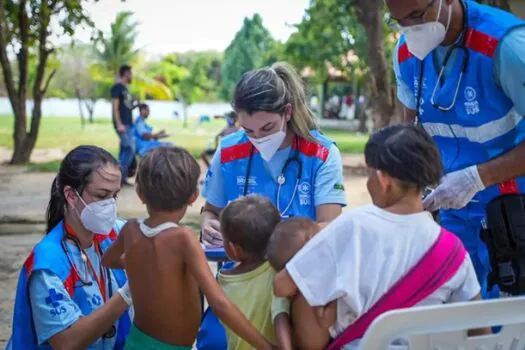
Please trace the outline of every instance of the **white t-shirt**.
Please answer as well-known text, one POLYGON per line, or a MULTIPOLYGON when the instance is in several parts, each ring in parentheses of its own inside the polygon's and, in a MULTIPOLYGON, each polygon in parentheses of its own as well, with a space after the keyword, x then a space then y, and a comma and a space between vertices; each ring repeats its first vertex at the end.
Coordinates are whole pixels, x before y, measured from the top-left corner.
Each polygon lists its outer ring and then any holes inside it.
MULTIPOLYGON (((442 228, 425 212, 409 215, 399 215, 388 212, 373 205, 369 205, 353 209, 342 214, 307 243, 285 267, 303 295, 311 306, 323 306, 337 299, 337 320, 331 329, 332 337, 337 336, 361 315, 365 313, 399 280, 419 261, 436 240, 442 228)), ((481 290, 470 257, 467 255, 464 262, 454 276, 446 283, 418 305, 428 305, 472 300, 481 290)))

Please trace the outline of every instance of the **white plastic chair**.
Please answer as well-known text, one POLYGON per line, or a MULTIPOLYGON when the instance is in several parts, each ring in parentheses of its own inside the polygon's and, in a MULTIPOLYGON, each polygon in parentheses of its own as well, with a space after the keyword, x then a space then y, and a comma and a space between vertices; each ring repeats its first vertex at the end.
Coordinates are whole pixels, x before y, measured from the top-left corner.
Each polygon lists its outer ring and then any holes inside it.
POLYGON ((517 297, 494 300, 446 304, 392 311, 382 315, 373 322, 360 342, 359 348, 363 350, 386 350, 395 339, 407 339, 409 350, 423 350, 427 349, 436 350, 508 350, 525 350, 525 297, 517 297), (500 325, 504 326, 500 333, 477 337, 467 337, 467 329, 473 329, 493 326, 500 325))

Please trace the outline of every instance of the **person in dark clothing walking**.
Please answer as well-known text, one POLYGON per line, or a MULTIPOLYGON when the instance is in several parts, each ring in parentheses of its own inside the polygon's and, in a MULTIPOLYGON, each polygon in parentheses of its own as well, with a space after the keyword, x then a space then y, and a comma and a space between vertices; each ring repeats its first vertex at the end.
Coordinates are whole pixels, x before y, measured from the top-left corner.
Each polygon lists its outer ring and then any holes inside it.
POLYGON ((120 140, 119 162, 121 168, 123 185, 128 185, 127 178, 128 170, 133 161, 135 152, 135 142, 132 127, 133 124, 132 111, 135 107, 127 86, 132 82, 132 68, 128 65, 122 65, 119 70, 119 80, 111 87, 112 108, 113 124, 120 140))

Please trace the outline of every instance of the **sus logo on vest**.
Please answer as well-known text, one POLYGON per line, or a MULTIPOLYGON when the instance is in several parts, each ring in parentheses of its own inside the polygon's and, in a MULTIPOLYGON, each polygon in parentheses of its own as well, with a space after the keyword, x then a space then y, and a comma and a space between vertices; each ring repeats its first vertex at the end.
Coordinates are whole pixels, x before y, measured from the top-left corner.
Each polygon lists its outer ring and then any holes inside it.
POLYGON ((469 86, 465 88, 464 94, 466 102, 464 103, 467 115, 474 115, 479 113, 480 111, 479 103, 476 99, 477 95, 476 90, 472 87, 469 86))

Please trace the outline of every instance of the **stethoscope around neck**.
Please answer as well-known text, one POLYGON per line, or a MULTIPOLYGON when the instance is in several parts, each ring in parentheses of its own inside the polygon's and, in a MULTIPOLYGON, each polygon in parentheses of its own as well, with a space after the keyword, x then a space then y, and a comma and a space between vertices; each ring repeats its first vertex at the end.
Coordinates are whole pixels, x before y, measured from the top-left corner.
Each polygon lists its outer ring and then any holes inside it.
MULTIPOLYGON (((469 51, 466 45, 468 30, 468 5, 463 1, 461 1, 464 11, 464 26, 459 41, 448 48, 443 60, 430 100, 431 105, 435 108, 441 110, 439 111, 447 112, 453 109, 456 103, 458 95, 464 75, 467 69, 469 61, 469 51), (446 67, 454 50, 459 50, 464 53, 457 84, 452 102, 447 106, 443 106, 435 101, 435 96, 441 83, 446 67)), ((416 123, 419 123, 420 119, 420 110, 424 72, 424 64, 425 60, 422 60, 420 67, 419 80, 416 105, 416 123)))
MULTIPOLYGON (((287 159, 282 169, 280 174, 277 178, 278 189, 277 192, 276 205, 281 217, 285 217, 286 214, 292 205, 298 190, 299 186, 299 182, 301 178, 302 174, 302 162, 299 156, 299 140, 298 135, 294 137, 295 148, 293 156, 287 159), (292 196, 284 210, 281 211, 280 202, 280 195, 282 187, 287 181, 285 175, 286 169, 294 162, 296 162, 298 167, 295 184, 292 196)), ((247 196, 248 192, 249 180, 251 172, 251 167, 254 154, 255 150, 255 146, 251 145, 250 154, 248 160, 247 168, 246 172, 244 185, 243 196, 247 196)))
MULTIPOLYGON (((85 265, 85 271, 88 271, 87 262, 87 258, 81 247, 79 239, 75 236, 69 233, 65 227, 64 228, 65 233, 64 236, 61 240, 61 244, 69 264, 74 271, 80 283, 80 287, 92 286, 93 282, 86 280, 80 272, 74 261, 71 257, 70 252, 67 246, 66 240, 72 241, 75 245, 79 252, 82 260, 85 265)), ((103 272, 105 276, 104 280, 107 281, 108 293, 108 299, 112 298, 113 292, 113 288, 112 279, 110 274, 109 269, 104 267, 103 272)), ((116 334, 116 328, 113 324, 108 331, 101 337, 108 339, 113 338, 116 334)), ((98 251, 97 253, 99 256, 100 261, 98 262, 101 264, 101 257, 98 251)), ((79 286, 73 286, 74 289, 79 286)), ((95 275, 94 278, 98 278, 95 275)))

